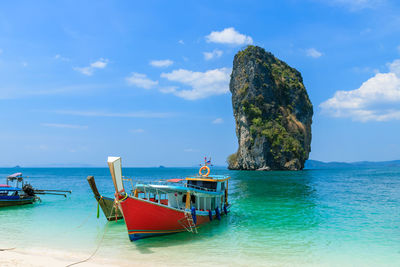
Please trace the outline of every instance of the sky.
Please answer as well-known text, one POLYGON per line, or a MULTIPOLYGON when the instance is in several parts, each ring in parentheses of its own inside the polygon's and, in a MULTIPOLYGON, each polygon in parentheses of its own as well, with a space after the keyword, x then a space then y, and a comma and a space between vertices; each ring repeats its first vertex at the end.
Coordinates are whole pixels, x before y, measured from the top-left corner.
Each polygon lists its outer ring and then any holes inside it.
POLYGON ((202 162, 204 156, 210 156, 215 165, 226 165, 226 157, 236 151, 238 146, 229 88, 229 81, 234 55, 249 44, 261 46, 302 73, 303 79, 314 108, 310 159, 325 161, 379 161, 400 159, 400 4, 393 0, 314 0, 244 1, 9 1, 0 3, 0 166, 106 166, 107 156, 122 156, 123 166, 193 166, 202 162))

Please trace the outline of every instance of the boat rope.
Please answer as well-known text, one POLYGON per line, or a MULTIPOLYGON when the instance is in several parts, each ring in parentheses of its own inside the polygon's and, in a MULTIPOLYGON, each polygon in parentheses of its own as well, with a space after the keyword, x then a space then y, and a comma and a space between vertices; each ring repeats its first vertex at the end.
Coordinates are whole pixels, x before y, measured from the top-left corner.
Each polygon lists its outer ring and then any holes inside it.
POLYGON ((110 213, 109 217, 111 217, 113 211, 115 211, 115 222, 118 222, 118 201, 119 200, 115 199, 111 210, 110 213))
POLYGON ((104 199, 103 198, 103 196, 100 196, 99 200, 98 198, 97 201, 97 218, 99 218, 99 212, 100 200, 104 199))
POLYGON ((85 224, 87 224, 85 223, 89 220, 88 219, 93 215, 89 213, 85 220, 79 225, 74 229, 77 229, 81 227, 85 224))
POLYGON ((104 229, 104 231, 101 239, 97 245, 97 246, 94 252, 87 258, 83 260, 67 265, 65 266, 68 267, 79 264, 89 261, 92 257, 93 258, 99 249, 104 239, 108 224, 109 223, 107 223, 104 229))
MULTIPOLYGON (((77 229, 81 227, 86 224, 88 220, 88 219, 93 215, 89 213, 83 221, 83 222, 73 229, 77 229)), ((99 218, 99 210, 97 210, 97 218, 99 218)), ((97 208, 99 208, 98 206, 97 208)))
POLYGON ((81 228, 82 226, 86 224, 89 219, 92 215, 90 212, 83 221, 77 226, 67 231, 64 231, 64 233, 69 233, 76 230, 77 229, 81 228))
MULTIPOLYGON (((104 239, 105 235, 107 231, 107 228, 109 224, 108 221, 105 226, 101 240, 99 241, 95 250, 89 257, 81 261, 76 262, 65 266, 68 267, 79 264, 83 263, 88 261, 95 256, 101 245, 104 239)), ((110 211, 109 218, 112 214, 112 210, 110 211)))

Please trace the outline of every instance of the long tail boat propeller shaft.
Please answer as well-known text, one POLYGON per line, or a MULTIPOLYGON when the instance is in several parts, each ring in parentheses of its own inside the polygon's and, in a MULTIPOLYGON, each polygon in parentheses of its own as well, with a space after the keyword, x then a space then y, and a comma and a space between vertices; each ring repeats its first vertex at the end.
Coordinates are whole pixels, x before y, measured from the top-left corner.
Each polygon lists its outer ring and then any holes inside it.
POLYGON ((28 195, 33 195, 31 196, 38 195, 46 195, 44 194, 51 195, 58 195, 62 196, 67 197, 67 193, 71 194, 73 192, 70 190, 56 190, 38 189, 34 189, 31 185, 26 183, 23 187, 23 191, 28 195))

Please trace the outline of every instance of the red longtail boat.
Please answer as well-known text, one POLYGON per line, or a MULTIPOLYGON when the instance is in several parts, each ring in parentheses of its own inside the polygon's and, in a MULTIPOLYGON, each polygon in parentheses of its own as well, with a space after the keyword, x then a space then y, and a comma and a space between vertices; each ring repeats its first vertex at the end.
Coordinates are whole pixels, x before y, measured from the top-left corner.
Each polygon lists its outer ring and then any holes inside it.
POLYGON ((108 157, 108 163, 112 178, 116 191, 116 200, 125 220, 130 240, 133 241, 144 238, 187 231, 193 233, 197 233, 197 227, 214 219, 220 220, 222 215, 228 213, 230 206, 228 202, 228 184, 229 176, 215 175, 210 175, 210 170, 206 159, 204 166, 200 167, 199 175, 187 177, 183 179, 173 179, 151 183, 143 183, 137 182, 129 194, 125 191, 124 184, 124 180, 128 180, 122 177, 121 162, 121 157, 108 157))

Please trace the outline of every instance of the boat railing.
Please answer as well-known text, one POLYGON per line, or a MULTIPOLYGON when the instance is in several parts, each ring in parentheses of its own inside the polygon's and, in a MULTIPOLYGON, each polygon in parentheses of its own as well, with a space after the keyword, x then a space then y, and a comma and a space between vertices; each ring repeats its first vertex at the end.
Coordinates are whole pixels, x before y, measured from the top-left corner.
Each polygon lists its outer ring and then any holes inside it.
POLYGON ((125 181, 129 181, 132 187, 133 189, 134 187, 132 178, 127 178, 129 177, 122 176, 122 180, 125 181))

